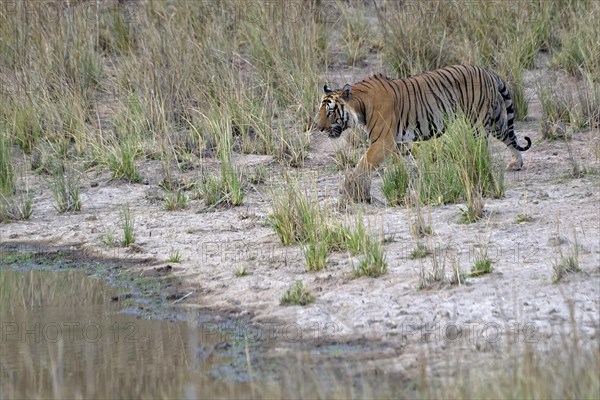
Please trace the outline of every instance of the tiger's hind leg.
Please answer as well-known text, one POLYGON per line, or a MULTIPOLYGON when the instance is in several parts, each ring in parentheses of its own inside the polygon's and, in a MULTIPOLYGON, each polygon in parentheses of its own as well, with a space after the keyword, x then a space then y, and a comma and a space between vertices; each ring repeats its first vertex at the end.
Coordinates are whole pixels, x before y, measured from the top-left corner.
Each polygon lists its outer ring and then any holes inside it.
POLYGON ((517 148, 518 145, 514 131, 510 128, 506 129, 505 127, 504 133, 500 132, 495 133, 494 136, 503 141, 504 144, 509 148, 512 153, 512 157, 510 162, 507 165, 506 169, 516 171, 523 169, 523 159, 521 153, 517 148))
POLYGON ((509 147, 512 153, 512 157, 511 162, 509 162, 507 166, 507 170, 512 170, 517 171, 522 169, 523 167, 523 160, 520 151, 513 147, 509 145, 509 147))
POLYGON ((517 144, 516 137, 512 123, 512 119, 509 120, 503 115, 499 113, 494 117, 495 121, 491 125, 491 129, 488 129, 495 138, 501 141, 511 150, 512 154, 511 160, 507 165, 506 169, 516 171, 521 170, 523 166, 523 159, 520 151, 516 148, 517 144))

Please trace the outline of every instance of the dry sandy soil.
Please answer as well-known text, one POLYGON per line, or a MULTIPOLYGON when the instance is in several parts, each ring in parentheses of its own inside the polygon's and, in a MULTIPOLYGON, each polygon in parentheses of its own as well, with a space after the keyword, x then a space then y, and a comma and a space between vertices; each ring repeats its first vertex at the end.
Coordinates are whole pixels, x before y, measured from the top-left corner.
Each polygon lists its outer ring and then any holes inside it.
MULTIPOLYGON (((468 280, 463 284, 418 290, 420 270, 432 270, 432 255, 418 261, 408 258, 417 243, 410 232, 411 210, 386 206, 380 190, 381 179, 373 180, 374 203, 358 206, 340 214, 338 218, 352 220, 360 211, 374 234, 386 237, 385 249, 389 270, 383 277, 351 279, 350 273, 357 260, 344 253, 333 253, 324 271, 307 273, 299 246, 283 247, 267 220, 271 204, 271 194, 281 179, 281 168, 269 156, 234 155, 237 166, 267 165, 270 174, 267 182, 251 187, 242 207, 208 210, 201 200, 189 201, 187 209, 168 213, 157 199, 161 177, 159 162, 145 162, 140 166, 147 183, 134 185, 110 180, 107 172, 88 172, 81 184, 83 211, 58 215, 46 179, 35 175, 26 177, 33 194, 34 212, 30 220, 2 225, 0 236, 1 243, 29 241, 55 245, 70 245, 87 254, 158 260, 151 265, 139 265, 142 270, 167 264, 169 253, 179 251, 182 263, 173 265, 173 274, 181 276, 191 295, 177 304, 188 309, 222 311, 252 322, 249 333, 267 338, 274 328, 284 336, 270 347, 273 354, 286 354, 295 342, 307 344, 368 342, 385 345, 356 357, 363 360, 377 359, 378 369, 410 372, 424 348, 438 350, 450 347, 495 355, 507 342, 532 343, 541 349, 560 342, 561 333, 571 331, 573 317, 583 342, 594 343, 599 340, 600 316, 600 247, 598 131, 574 134, 572 141, 542 141, 539 131, 540 110, 532 89, 528 121, 515 125, 518 137, 530 136, 534 144, 524 155, 525 168, 518 173, 506 172, 506 196, 498 200, 486 199, 487 218, 471 225, 460 224, 457 204, 423 209, 434 233, 421 241, 437 251, 449 271, 454 259, 468 273, 481 246, 489 245, 488 252, 493 260, 493 273, 468 280), (122 235, 120 209, 127 201, 131 206, 137 239, 133 250, 106 246, 101 239, 109 232, 119 239, 122 235), (552 284, 553 264, 564 254, 571 252, 577 245, 582 272, 570 275, 557 284, 552 284), (296 281, 301 279, 315 296, 314 303, 304 307, 279 305, 283 293, 296 281), (570 176, 574 164, 569 156, 569 146, 577 165, 590 171, 579 178, 570 176), (237 278, 233 272, 243 265, 251 274, 237 278), (531 217, 528 222, 516 222, 519 212, 531 217)), ((314 133, 308 160, 296 173, 319 191, 319 201, 335 204, 340 176, 333 165, 334 140, 314 133)), ((207 158, 200 167, 181 175, 186 178, 199 177, 203 171, 217 170, 218 160, 207 158)), ((509 151, 498 143, 494 148, 508 161, 509 151)), ((531 88, 540 73, 527 73, 531 88)))

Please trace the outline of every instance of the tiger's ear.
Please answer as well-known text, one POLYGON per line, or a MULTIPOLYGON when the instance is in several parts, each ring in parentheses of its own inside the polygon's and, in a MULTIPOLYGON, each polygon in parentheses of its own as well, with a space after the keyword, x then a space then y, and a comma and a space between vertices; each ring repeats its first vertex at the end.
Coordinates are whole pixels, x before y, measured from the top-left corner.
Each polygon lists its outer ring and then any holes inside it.
POLYGON ((348 100, 351 92, 351 86, 350 84, 346 84, 343 88, 342 98, 345 100, 348 100))
POLYGON ((324 85, 323 89, 326 94, 333 92, 333 91, 328 85, 324 85))

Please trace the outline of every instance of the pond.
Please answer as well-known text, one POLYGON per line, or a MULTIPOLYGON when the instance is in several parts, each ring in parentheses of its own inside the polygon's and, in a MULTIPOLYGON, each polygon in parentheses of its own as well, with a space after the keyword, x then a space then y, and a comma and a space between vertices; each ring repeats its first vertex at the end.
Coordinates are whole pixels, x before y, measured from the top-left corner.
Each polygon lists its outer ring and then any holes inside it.
POLYGON ((139 313, 141 299, 122 295, 119 290, 78 270, 0 270, 0 399, 7 398, 204 398, 360 397, 389 396, 394 385, 403 386, 399 381, 382 385, 382 376, 375 371, 366 375, 353 373, 346 358, 355 358, 354 364, 362 365, 360 354, 378 352, 379 348, 366 344, 313 343, 312 348, 299 349, 298 343, 265 341, 265 334, 258 335, 254 325, 239 326, 239 322, 222 318, 217 322, 210 322, 206 315, 197 311, 157 313, 161 319, 150 319, 139 313), (278 348, 278 356, 264 356, 269 344, 278 348))
POLYGON ((127 301, 117 301, 117 290, 78 271, 0 271, 0 366, 1 398, 153 398, 248 397, 252 394, 251 361, 249 346, 224 335, 216 335, 214 331, 203 329, 195 322, 140 319, 127 301))

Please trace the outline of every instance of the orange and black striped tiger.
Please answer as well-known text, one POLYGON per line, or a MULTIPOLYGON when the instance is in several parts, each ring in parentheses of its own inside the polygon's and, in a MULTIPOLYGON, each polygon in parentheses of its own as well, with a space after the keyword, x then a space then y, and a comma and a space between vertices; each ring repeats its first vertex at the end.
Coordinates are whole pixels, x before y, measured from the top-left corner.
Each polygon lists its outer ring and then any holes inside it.
MULTIPOLYGON (((345 85, 341 90, 332 90, 326 84, 316 122, 317 129, 328 132, 330 137, 338 138, 345 129, 360 124, 366 125, 371 145, 350 176, 358 177, 366 175, 366 181, 370 183, 370 173, 381 164, 385 157, 397 151, 399 144, 431 139, 444 133, 446 117, 451 116, 460 110, 468 117, 474 126, 483 126, 485 130, 506 144, 512 150, 513 158, 508 168, 518 170, 524 166, 520 152, 531 148, 531 140, 526 136, 527 145, 523 147, 519 145, 513 128, 514 112, 511 96, 504 81, 494 72, 480 67, 465 65, 454 65, 406 78, 391 79, 379 74, 352 85, 345 85)), ((369 198, 367 183, 365 195, 361 198, 369 198)))

